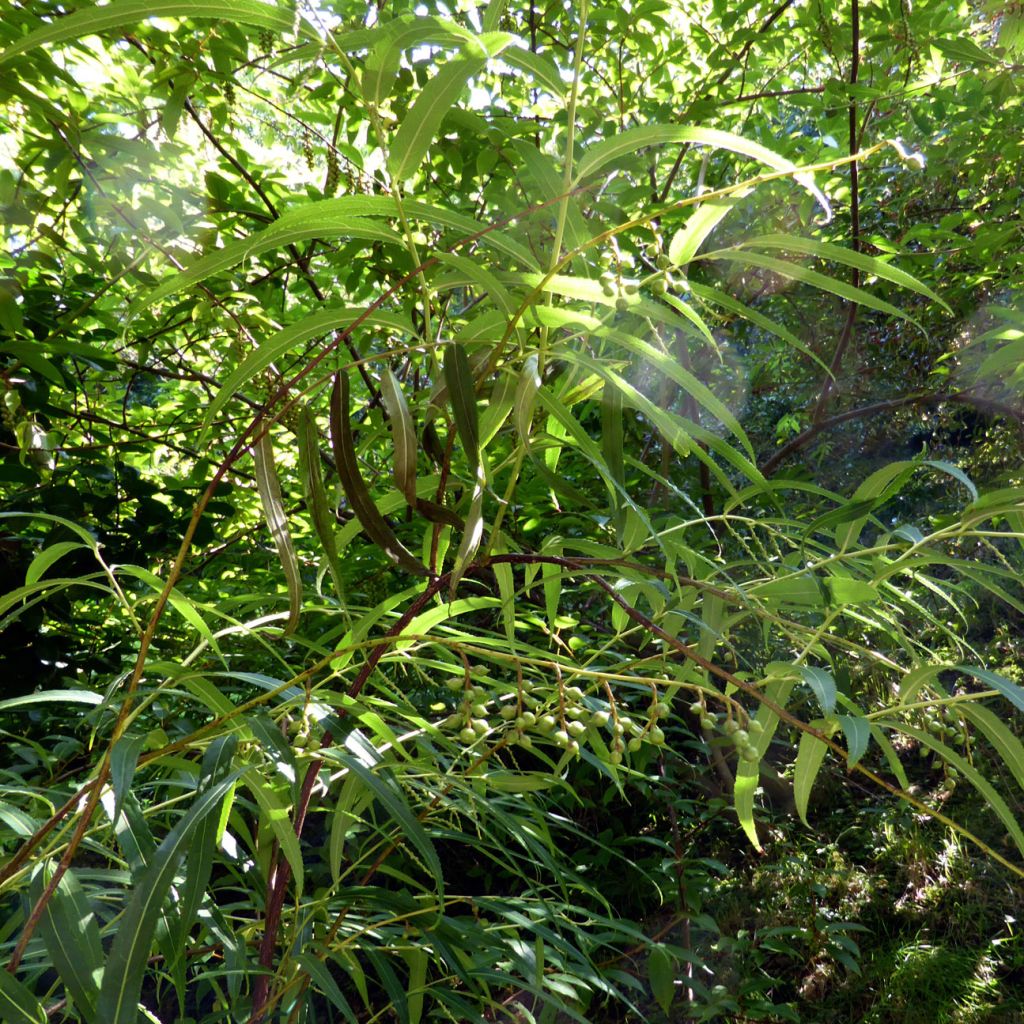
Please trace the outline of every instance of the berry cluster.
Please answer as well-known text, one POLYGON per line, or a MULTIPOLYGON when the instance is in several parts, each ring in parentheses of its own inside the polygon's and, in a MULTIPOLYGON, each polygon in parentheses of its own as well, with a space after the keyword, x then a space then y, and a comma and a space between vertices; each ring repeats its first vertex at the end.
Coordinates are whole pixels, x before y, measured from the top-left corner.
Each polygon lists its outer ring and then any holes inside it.
POLYGON ((441 727, 456 734, 467 746, 488 735, 496 735, 510 743, 529 749, 536 743, 548 743, 577 755, 590 730, 606 729, 611 736, 607 744, 611 763, 620 764, 626 751, 637 752, 645 741, 658 746, 665 743, 665 733, 658 722, 670 714, 670 704, 653 698, 647 710, 647 722, 638 722, 628 715, 620 714, 615 701, 605 702, 588 696, 577 686, 560 687, 555 695, 545 694, 546 700, 537 696, 529 683, 525 681, 520 692, 499 698, 478 685, 467 685, 454 678, 448 685, 451 690, 461 692, 462 696, 458 708, 440 723, 441 727))
POLYGON ((703 703, 696 701, 690 707, 691 713, 699 718, 701 728, 711 733, 720 727, 731 741, 741 759, 752 763, 757 761, 760 756, 754 744, 763 732, 763 726, 756 720, 748 718, 745 729, 731 714, 724 717, 724 721, 719 716, 709 713, 703 703))

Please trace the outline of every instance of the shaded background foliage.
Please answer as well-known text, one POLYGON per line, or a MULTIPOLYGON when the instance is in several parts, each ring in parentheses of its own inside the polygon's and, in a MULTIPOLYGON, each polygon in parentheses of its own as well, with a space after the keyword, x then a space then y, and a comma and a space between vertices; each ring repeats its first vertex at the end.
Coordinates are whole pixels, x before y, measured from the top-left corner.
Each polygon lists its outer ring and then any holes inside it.
POLYGON ((1024 956, 1016 931, 1024 767, 1019 680, 1021 257, 1020 11, 943 3, 386 4, 118 3, 100 8, 7 1, 1 26, 0 209, 8 246, 0 273, 3 729, 0 1015, 16 1021, 443 1019, 1017 1021, 1024 956))

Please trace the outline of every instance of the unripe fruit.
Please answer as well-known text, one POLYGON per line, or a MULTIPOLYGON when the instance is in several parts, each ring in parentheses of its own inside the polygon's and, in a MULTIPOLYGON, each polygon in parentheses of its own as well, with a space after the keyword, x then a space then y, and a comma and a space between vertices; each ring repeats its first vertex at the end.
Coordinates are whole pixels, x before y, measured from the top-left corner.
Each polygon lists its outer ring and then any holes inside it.
POLYGON ((618 765, 622 763, 623 757, 622 753, 616 750, 611 752, 609 758, 610 762, 614 765, 618 765))
POLYGON ((628 300, 625 296, 621 296, 616 299, 615 307, 617 311, 622 312, 628 311, 630 304, 628 300))
POLYGON ((529 711, 525 711, 520 718, 524 726, 531 727, 535 725, 537 721, 536 715, 529 711))
POLYGON ((739 730, 739 723, 732 719, 728 719, 724 725, 724 731, 729 735, 735 735, 739 730))
POLYGON ((715 719, 708 715, 701 716, 700 724, 702 728, 709 731, 714 729, 716 724, 715 719))
POLYGON ((573 721, 568 724, 567 730, 570 735, 574 737, 578 737, 586 733, 587 727, 583 722, 577 721, 573 721))
POLYGON ((747 746, 741 750, 741 755, 744 760, 748 762, 755 762, 759 760, 759 756, 757 750, 751 746, 747 746))
POLYGON ((553 735, 553 739, 558 746, 567 746, 569 741, 569 734, 564 730, 559 728, 553 735))
POLYGON ((733 735, 732 739, 735 745, 739 747, 749 746, 749 736, 748 732, 742 729, 738 729, 733 735))
POLYGON ((652 743, 659 746, 665 744, 665 733, 660 727, 654 726, 649 732, 649 738, 652 743))
POLYGON ((584 709, 578 706, 572 706, 566 709, 566 716, 571 719, 581 719, 586 713, 584 709))
POLYGON ((762 723, 756 720, 751 720, 748 725, 748 733, 753 736, 760 736, 764 730, 762 723))
POLYGON ((462 729, 459 734, 459 737, 463 743, 470 744, 474 742, 476 738, 476 734, 472 727, 467 726, 462 729))
POLYGON ((619 718, 619 724, 624 730, 631 731, 635 726, 633 719, 628 716, 623 716, 619 718))
POLYGON ((580 750, 580 745, 576 740, 572 739, 567 743, 566 748, 570 754, 578 754, 580 750))
POLYGON ((463 680, 456 678, 450 678, 445 683, 446 688, 453 692, 460 691, 464 688, 464 684, 463 680))
POLYGON ((659 270, 668 270, 671 266, 671 261, 668 256, 664 254, 661 254, 657 257, 656 264, 659 270))
POLYGON ((515 705, 509 704, 502 707, 499 712, 501 718, 506 721, 510 721, 517 717, 517 710, 515 705))
POLYGON ((703 716, 704 712, 703 705, 699 701, 695 701, 688 707, 691 713, 696 716, 703 716))
POLYGON ((551 715, 544 715, 538 720, 537 727, 543 733, 550 733, 557 725, 556 719, 551 715))
POLYGON ((628 752, 635 753, 641 749, 642 743, 640 739, 636 737, 630 739, 627 745, 628 752))
POLYGON ((567 697, 571 697, 578 700, 584 696, 582 689, 577 686, 571 686, 565 689, 565 693, 567 697))
POLYGON ((602 710, 594 713, 591 717, 591 724, 598 728, 604 727, 610 721, 610 716, 607 712, 602 710))
POLYGON ((666 702, 660 702, 652 706, 651 711, 652 718, 658 719, 665 718, 670 714, 671 708, 666 702))
POLYGON ((445 719, 441 724, 442 728, 453 729, 460 725, 463 719, 461 715, 457 714, 452 714, 445 719))
POLYGON ((480 718, 486 717, 488 710, 486 705, 482 703, 476 703, 472 705, 471 711, 474 716, 480 718))
POLYGON ((528 735, 523 735, 518 738, 519 745, 526 749, 532 748, 533 744, 532 738, 528 735))
POLYGON ((471 721, 471 727, 478 736, 482 736, 488 732, 490 728, 489 722, 486 719, 478 718, 471 721))

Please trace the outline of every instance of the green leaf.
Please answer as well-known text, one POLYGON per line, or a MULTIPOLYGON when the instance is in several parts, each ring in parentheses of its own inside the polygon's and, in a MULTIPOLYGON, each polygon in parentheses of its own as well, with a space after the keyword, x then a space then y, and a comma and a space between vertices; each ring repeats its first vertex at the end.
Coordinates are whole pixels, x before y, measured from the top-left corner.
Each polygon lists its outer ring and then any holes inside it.
POLYGON ((241 775, 242 780, 253 796, 259 808, 261 822, 270 828, 276 841, 290 868, 294 879, 297 894, 301 896, 304 884, 304 864, 301 847, 293 826, 291 818, 290 804, 281 797, 276 789, 267 782, 256 768, 250 768, 241 775))
POLYGON ((415 508, 417 501, 417 486, 416 475, 418 444, 410 413, 399 382, 390 368, 386 368, 380 378, 381 394, 391 425, 392 436, 395 449, 394 478, 397 489, 404 494, 408 503, 415 508))
POLYGON ((972 65, 991 66, 998 65, 1000 60, 976 44, 973 40, 965 36, 961 36, 954 38, 933 38, 930 43, 945 56, 955 61, 972 65))
POLYGON ((512 46, 504 51, 502 57, 503 62, 532 76, 538 84, 557 99, 564 99, 566 88, 555 62, 545 54, 533 52, 522 47, 512 46))
MULTIPOLYGON (((117 29, 122 30, 154 17, 215 19, 289 34, 297 24, 294 10, 287 6, 280 7, 255 0, 116 0, 105 6, 93 5, 56 19, 54 23, 37 29, 9 47, 0 56, 0 64, 16 55, 43 45, 64 43, 86 36, 117 29)), ((307 38, 317 38, 314 28, 303 19, 299 23, 299 33, 307 38)))
POLYGON ((404 337, 411 337, 415 333, 411 322, 403 316, 386 311, 344 306, 321 310, 274 334, 244 359, 226 378, 207 408, 203 421, 203 431, 207 431, 219 413, 235 394, 273 363, 285 356, 291 349, 312 338, 325 335, 339 328, 348 327, 357 321, 369 328, 379 327, 404 337))
POLYGON ((821 668, 809 666, 800 666, 799 670, 803 679, 813 691, 825 715, 831 715, 835 709, 837 690, 835 681, 831 673, 821 668))
POLYGON ((858 763, 866 751, 871 737, 871 729, 868 720, 860 716, 848 715, 839 715, 837 719, 841 727, 847 742, 848 754, 848 766, 852 767, 858 763))
POLYGON ((307 973, 317 989, 340 1011, 348 1024, 358 1024, 358 1019, 346 997, 326 966, 318 957, 318 953, 310 952, 300 952, 294 955, 294 959, 298 966, 307 973))
POLYGON ((289 613, 284 631, 285 635, 291 634, 297 627, 301 611, 302 587, 297 557, 291 539, 275 464, 269 424, 265 429, 261 423, 256 426, 259 436, 253 447, 253 456, 256 472, 257 485, 264 515, 286 578, 289 600, 289 613))
POLYGON ((241 772, 236 771, 198 796, 160 845, 136 884, 119 924, 104 971, 97 1007, 97 1017, 105 1024, 138 1024, 138 1002, 156 925, 180 862, 188 847, 196 827, 218 804, 241 772))
POLYGON ((8 1024, 47 1024, 48 1018, 42 1006, 30 990, 6 970, 0 970, 0 1019, 8 1024))
MULTIPOLYGON (((793 783, 795 805, 799 816, 805 825, 809 825, 807 818, 807 809, 812 788, 828 748, 824 742, 810 733, 805 732, 801 734, 794 770, 793 783)), ((809 724, 818 728, 825 724, 823 720, 818 720, 809 724)))
POLYGON ((131 782, 136 770, 138 758, 146 743, 146 737, 142 734, 130 734, 126 733, 119 738, 112 748, 110 758, 110 769, 111 785, 114 792, 114 803, 110 818, 116 822, 120 816, 121 809, 125 796, 130 790, 131 782))
POLYGON ((668 1014, 675 995, 675 983, 676 967, 675 960, 663 945, 659 944, 651 947, 647 960, 647 972, 652 994, 664 1013, 668 1014))
POLYGON ((423 859, 432 877, 439 894, 443 893, 444 877, 437 851, 420 822, 410 808, 404 793, 391 776, 382 767, 378 775, 356 758, 335 747, 323 751, 324 758, 338 762, 360 778, 367 789, 371 791, 392 818, 406 840, 411 843, 423 859))
POLYGON ((715 129, 678 126, 648 125, 627 130, 587 148, 579 164, 575 178, 574 185, 590 176, 611 162, 650 146, 687 143, 709 146, 734 152, 760 162, 775 170, 792 173, 795 180, 814 196, 826 212, 831 212, 827 199, 814 183, 812 175, 802 171, 790 161, 755 142, 715 129))
POLYGON ((344 608, 346 602, 335 534, 337 522, 328 500, 322 478, 319 436, 313 412, 304 404, 299 410, 298 423, 298 440, 299 472, 305 498, 316 533, 323 549, 339 601, 344 608))
POLYGON ((469 79, 481 71, 487 63, 487 56, 463 53, 448 60, 429 78, 405 116, 392 142, 388 156, 388 170, 395 180, 404 181, 413 175, 422 161, 444 118, 465 88, 469 79))
POLYGON ((925 296, 952 314, 952 309, 939 295, 912 276, 883 260, 837 245, 806 238, 782 234, 766 234, 752 238, 742 243, 743 248, 753 247, 777 249, 813 256, 859 269, 867 275, 873 275, 925 296))
POLYGON ((1024 744, 1004 723, 994 712, 974 701, 962 701, 955 704, 956 711, 960 714, 988 739, 1023 791, 1024 789, 1024 744))
POLYGON ((359 471, 349 418, 349 390, 347 374, 340 372, 336 375, 331 398, 331 431, 336 467, 350 505, 369 538, 382 549, 390 559, 407 571, 419 575, 425 575, 426 569, 398 539, 374 503, 359 471))
POLYGON ((474 381, 468 358, 463 347, 453 342, 445 347, 443 370, 457 430, 471 468, 474 472, 480 464, 480 449, 478 415, 474 381))
MULTIPOLYGON (((60 976, 67 995, 83 1018, 91 1024, 96 1020, 96 1007, 103 970, 103 951, 98 923, 89 905, 89 901, 73 869, 67 869, 40 917, 39 928, 50 962, 60 976)), ((32 882, 31 897, 37 903, 53 874, 51 864, 46 864, 37 871, 32 882)), ((0 1011, 0 1019, 7 1020, 7 1016, 0 1011)))

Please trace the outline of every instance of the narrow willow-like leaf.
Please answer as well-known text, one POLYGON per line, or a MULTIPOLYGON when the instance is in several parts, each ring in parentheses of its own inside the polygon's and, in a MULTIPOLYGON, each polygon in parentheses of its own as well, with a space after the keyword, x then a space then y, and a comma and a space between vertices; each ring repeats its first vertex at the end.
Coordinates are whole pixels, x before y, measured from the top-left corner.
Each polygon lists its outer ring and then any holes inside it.
POLYGON ((803 679, 813 691, 823 712, 827 715, 831 715, 835 709, 837 689, 835 680, 829 671, 816 667, 810 666, 800 666, 799 671, 803 679))
POLYGON ((438 253, 435 258, 444 265, 451 266, 461 273, 475 288, 487 294, 496 307, 509 319, 514 315, 519 305, 513 300, 508 290, 498 278, 477 261, 460 254, 438 253))
POLYGON ((373 800, 372 792, 363 783, 360 776, 350 772, 343 782, 333 814, 328 849, 328 863, 332 879, 337 883, 340 877, 343 852, 346 838, 362 812, 373 800))
POLYGON ((675 983, 676 967, 674 959, 663 945, 657 944, 651 948, 647 958, 647 974, 652 993, 664 1013, 668 1014, 675 995, 675 983))
POLYGON ((336 467, 350 505, 366 534, 389 558, 408 572, 424 576, 426 569, 401 543, 374 503, 360 473, 352 437, 349 414, 349 388, 347 375, 342 371, 336 375, 331 398, 331 435, 336 467))
POLYGON ((588 147, 579 163, 574 184, 584 180, 611 162, 645 147, 673 143, 690 143, 728 150, 751 158, 779 171, 792 173, 795 180, 814 196, 830 218, 831 209, 827 199, 815 184, 810 173, 800 171, 797 165, 755 142, 715 129, 679 126, 649 125, 630 129, 588 147))
POLYGON ((621 540, 625 520, 624 505, 619 491, 625 493, 624 438, 623 420, 624 414, 621 390, 616 387, 609 385, 602 390, 602 420, 601 447, 610 474, 616 485, 616 490, 612 495, 612 512, 615 525, 617 539, 621 540))
MULTIPOLYGON (((89 905, 89 901, 72 868, 63 875, 45 909, 38 925, 50 962, 61 978, 65 991, 77 1010, 89 1024, 96 1020, 96 1007, 103 968, 103 951, 98 923, 89 905)), ((51 864, 36 872, 31 889, 31 900, 38 901, 52 875, 51 864)), ((0 1020, 8 1018, 0 1010, 0 1020)))
POLYGON ((299 471, 307 506, 317 535, 323 549, 339 601, 344 608, 346 602, 335 534, 336 520, 329 504, 322 477, 320 459, 319 437, 314 415, 307 405, 300 407, 298 421, 299 471))
MULTIPOLYGON (((754 798, 759 776, 759 763, 767 751, 779 723, 778 715, 765 705, 760 705, 756 718, 763 730, 759 735, 751 737, 750 743, 758 753, 758 760, 753 762, 742 759, 737 764, 734 785, 734 804, 740 824, 751 843, 757 850, 761 849, 753 817, 754 798)), ((764 688, 765 696, 777 706, 785 707, 796 680, 789 676, 774 676, 769 678, 764 688)))
POLYGON ((345 306, 321 310, 274 334, 244 359, 224 380, 204 414, 203 431, 207 430, 232 397, 266 368, 286 354, 294 347, 311 338, 322 336, 337 329, 347 327, 359 319, 366 327, 379 327, 396 332, 404 338, 415 334, 411 321, 407 318, 387 311, 345 306))
POLYGON ((781 234, 766 234, 749 239, 741 243, 741 248, 769 248, 810 255, 856 268, 868 275, 873 275, 924 296, 951 312, 949 305, 937 294, 908 273, 882 260, 848 248, 807 238, 781 234))
MULTIPOLYGON (((112 30, 129 28, 152 17, 215 19, 290 34, 296 24, 294 11, 288 6, 278 6, 253 0, 116 0, 105 6, 93 5, 63 16, 29 34, 6 49, 0 56, 0 64, 17 55, 43 45, 65 43, 82 37, 112 30)), ((307 38, 316 38, 316 32, 306 19, 299 21, 300 34, 307 38)))
POLYGON ((415 506, 417 502, 417 485, 416 474, 418 447, 417 437, 401 386, 390 368, 386 368, 381 375, 380 382, 381 394, 391 425, 392 437, 395 450, 394 474, 395 484, 410 505, 415 506))
POLYGON ((428 962, 427 952, 421 946, 416 946, 404 953, 404 958, 409 969, 408 986, 408 1002, 409 1024, 420 1024, 423 1011, 426 986, 426 973, 428 962))
POLYGON ((292 633, 297 627, 301 610, 302 587, 297 557, 291 539, 275 464, 269 429, 264 430, 261 425, 256 428, 263 432, 252 448, 258 489, 264 515, 286 578, 289 600, 289 614, 285 627, 285 635, 292 633))
POLYGON ((366 788, 370 790, 392 818, 406 840, 412 844, 420 855, 429 871, 439 895, 444 891, 444 875, 436 849, 417 817, 411 810, 404 793, 391 776, 384 773, 376 774, 355 757, 336 748, 323 751, 325 759, 339 762, 360 778, 366 788))
POLYGON ((994 712, 974 701, 964 701, 956 703, 956 710, 980 732, 988 739, 1021 788, 1024 789, 1024 745, 994 712))
POLYGON ((459 344, 451 343, 445 347, 443 370, 457 430, 471 468, 475 471, 480 462, 479 424, 474 381, 468 358, 463 347, 459 344))
MULTIPOLYGON (((176 948, 183 957, 188 941, 188 937, 201 907, 210 881, 217 844, 233 795, 233 787, 226 792, 220 814, 207 814, 197 825, 187 861, 185 882, 181 892, 181 909, 176 925, 177 940, 176 948)), ((229 774, 237 746, 237 737, 233 732, 216 738, 206 750, 201 766, 199 792, 204 792, 229 774)))
POLYGON ((867 719, 857 715, 839 715, 838 720, 847 742, 848 755, 847 766, 853 768, 860 760, 866 751, 873 732, 867 719))
POLYGON ((464 531, 451 573, 449 589, 449 598, 454 598, 458 585, 467 569, 476 555, 482 539, 484 523, 483 518, 483 503, 486 481, 482 464, 478 463, 476 470, 476 477, 469 511, 466 518, 464 531))
POLYGON ((293 957, 299 967, 307 973, 315 986, 341 1013, 348 1024, 358 1024, 358 1019, 346 997, 326 966, 318 957, 317 953, 309 952, 300 952, 293 957))
POLYGON ((465 88, 469 79, 481 71, 487 62, 486 56, 463 52, 444 63, 423 86, 411 108, 407 112, 392 142, 388 158, 388 169, 395 181, 403 181, 412 176, 422 161, 444 118, 465 88))
POLYGON ((903 733, 915 739, 922 745, 933 751, 947 763, 953 766, 971 783, 1000 819, 1021 852, 1024 853, 1024 832, 1013 813, 1003 798, 983 774, 966 759, 925 731, 902 723, 878 720, 877 724, 903 733))
POLYGON ((810 285, 824 292, 834 294, 848 301, 886 314, 893 317, 906 320, 923 332, 920 321, 890 303, 877 298, 870 292, 791 261, 735 248, 710 252, 701 255, 696 259, 714 261, 723 260, 768 270, 781 276, 810 285))
POLYGON ((49 545, 37 554, 29 565, 25 575, 25 585, 30 586, 39 581, 50 567, 63 556, 75 550, 84 550, 85 546, 76 542, 66 541, 49 545))
POLYGON ((528 444, 537 394, 541 384, 539 373, 539 355, 534 351, 526 357, 521 371, 514 402, 514 417, 518 433, 524 444, 528 444))
POLYGON ((565 96, 566 86, 554 61, 545 54, 536 53, 520 47, 513 46, 504 51, 502 58, 504 62, 530 75, 554 97, 560 99, 565 96))
POLYGON ((301 848, 291 821, 290 806, 262 776, 256 768, 250 768, 241 775, 242 781, 252 794, 259 808, 261 821, 269 826, 291 870, 297 893, 301 896, 304 884, 304 865, 301 848))
MULTIPOLYGON (((170 277, 141 299, 128 315, 131 319, 156 302, 203 281, 220 272, 272 249, 279 248, 312 238, 330 238, 343 237, 401 245, 402 237, 390 229, 367 219, 323 209, 323 202, 305 204, 284 213, 268 227, 247 237, 233 242, 201 258, 179 273, 170 277)), ((325 203, 338 203, 342 200, 326 200, 325 203)))
MULTIPOLYGON (((824 742, 814 735, 805 732, 801 734, 793 777, 794 801, 799 817, 808 826, 807 812, 810 795, 816 778, 828 747, 824 742)), ((824 723, 821 719, 809 724, 819 729, 824 723)))
POLYGON ((138 1002, 154 933, 163 905, 180 862, 190 843, 194 829, 218 804, 240 773, 233 774, 199 795, 157 849, 149 865, 141 875, 122 916, 104 971, 97 1007, 97 1017, 105 1024, 138 1024, 138 1002))
POLYGON ((368 103, 378 105, 388 98, 392 91, 403 51, 411 47, 428 44, 435 45, 460 45, 473 39, 472 33, 458 25, 432 16, 404 15, 382 26, 382 37, 367 56, 362 72, 360 83, 361 94, 368 103))
POLYGON ((110 758, 110 770, 111 784, 114 794, 114 802, 111 817, 115 822, 119 819, 124 799, 130 788, 137 764, 138 758, 145 745, 146 737, 140 734, 123 734, 112 747, 110 758))
POLYGON ((0 1019, 8 1024, 47 1024, 48 1018, 44 1009, 29 988, 5 970, 0 972, 0 1019))
POLYGON ((753 189, 745 189, 732 196, 709 200, 701 205, 687 220, 685 227, 676 232, 670 243, 667 256, 673 265, 685 267, 693 259, 700 247, 726 215, 750 193, 753 189))

